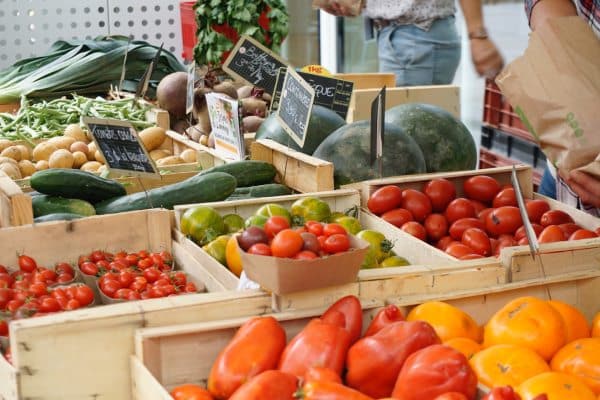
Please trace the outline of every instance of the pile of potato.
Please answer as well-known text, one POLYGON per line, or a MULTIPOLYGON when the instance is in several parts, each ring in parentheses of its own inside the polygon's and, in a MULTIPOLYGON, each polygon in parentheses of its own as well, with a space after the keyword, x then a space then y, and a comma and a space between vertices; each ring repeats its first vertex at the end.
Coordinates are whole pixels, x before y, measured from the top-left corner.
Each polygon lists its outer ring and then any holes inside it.
MULTIPOLYGON (((70 124, 65 130, 62 136, 52 138, 39 143, 32 148, 24 144, 18 144, 6 139, 0 139, 0 170, 13 179, 21 179, 30 176, 37 171, 52 168, 73 168, 95 173, 102 173, 106 168, 106 163, 101 153, 85 131, 77 124, 70 124)), ((150 127, 139 132, 140 139, 146 148, 151 158, 156 162, 157 166, 164 166, 196 162, 196 152, 188 148, 178 155, 173 155, 170 150, 161 148, 167 136, 165 130, 159 127, 150 127)))

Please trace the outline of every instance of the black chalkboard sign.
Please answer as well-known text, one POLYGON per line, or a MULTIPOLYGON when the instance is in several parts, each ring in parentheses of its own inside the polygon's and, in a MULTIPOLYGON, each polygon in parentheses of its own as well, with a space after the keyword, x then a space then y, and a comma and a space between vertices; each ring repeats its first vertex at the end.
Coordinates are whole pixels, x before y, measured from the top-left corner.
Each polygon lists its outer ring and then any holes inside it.
MULTIPOLYGON (((297 72, 315 91, 314 105, 315 104, 331 109, 343 118, 346 119, 352 93, 354 83, 350 81, 346 81, 323 75, 319 75, 305 72, 297 72)), ((281 74, 276 83, 275 89, 272 96, 272 106, 271 110, 276 110, 278 106, 278 101, 281 95, 282 83, 281 74)))
POLYGON ((287 66, 286 62, 270 50, 253 39, 243 35, 238 41, 223 65, 223 70, 229 74, 245 81, 252 85, 264 88, 267 93, 273 93, 279 68, 287 66))
POLYGON ((284 81, 279 105, 276 116, 281 122, 284 129, 299 146, 303 148, 315 94, 314 90, 306 81, 290 68, 288 68, 284 81))
POLYGON ((129 122, 125 121, 109 119, 100 119, 87 117, 83 117, 83 121, 87 126, 96 144, 98 149, 106 160, 107 167, 112 171, 124 174, 137 176, 152 177, 160 180, 160 176, 153 162, 132 126, 129 122))

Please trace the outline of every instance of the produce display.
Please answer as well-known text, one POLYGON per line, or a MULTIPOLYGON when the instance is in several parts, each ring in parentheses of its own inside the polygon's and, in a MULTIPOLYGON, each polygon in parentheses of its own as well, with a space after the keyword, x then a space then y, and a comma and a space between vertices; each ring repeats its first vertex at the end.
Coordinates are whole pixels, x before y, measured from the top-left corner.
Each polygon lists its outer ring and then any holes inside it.
POLYGON ((393 304, 379 309, 371 319, 364 319, 360 301, 354 295, 339 298, 319 316, 306 321, 292 337, 274 316, 259 316, 248 318, 219 352, 210 369, 205 387, 190 383, 171 388, 171 395, 176 399, 179 392, 196 393, 206 399, 302 398, 307 399, 477 400, 478 384, 486 393, 482 398, 488 400, 595 399, 600 392, 597 361, 600 337, 592 336, 590 324, 578 309, 555 300, 547 301, 532 297, 518 297, 508 301, 481 326, 468 314, 454 305, 435 301, 422 303, 404 314, 393 304), (472 353, 466 353, 463 348, 453 345, 459 339, 471 341, 481 347, 472 353), (579 329, 576 335, 567 334, 571 322, 577 320, 579 329), (546 331, 547 324, 557 324, 555 330, 546 331))
MULTIPOLYGON (((421 189, 402 189, 395 185, 385 185, 375 190, 369 197, 367 206, 370 211, 389 223, 461 260, 472 259, 499 255, 503 247, 526 245, 528 241, 518 206, 514 188, 510 186, 503 187, 494 177, 486 175, 475 175, 465 180, 462 187, 463 197, 458 197, 456 188, 452 182, 444 178, 435 178, 424 183, 421 189)), ((554 209, 543 199, 525 199, 527 213, 539 243, 596 238, 599 232, 586 229, 575 223, 573 219, 566 211, 554 209)))

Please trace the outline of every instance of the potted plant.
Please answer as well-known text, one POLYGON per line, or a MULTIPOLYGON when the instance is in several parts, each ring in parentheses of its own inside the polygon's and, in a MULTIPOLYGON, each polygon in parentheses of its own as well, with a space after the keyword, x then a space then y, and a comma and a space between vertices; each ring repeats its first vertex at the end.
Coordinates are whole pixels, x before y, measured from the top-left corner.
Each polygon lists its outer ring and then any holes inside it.
POLYGON ((207 65, 213 68, 218 68, 225 60, 240 36, 245 35, 253 38, 275 52, 279 52, 281 44, 288 32, 288 16, 287 9, 283 0, 261 0, 257 1, 241 0, 197 0, 194 6, 197 25, 197 43, 194 49, 194 57, 197 65, 207 65))

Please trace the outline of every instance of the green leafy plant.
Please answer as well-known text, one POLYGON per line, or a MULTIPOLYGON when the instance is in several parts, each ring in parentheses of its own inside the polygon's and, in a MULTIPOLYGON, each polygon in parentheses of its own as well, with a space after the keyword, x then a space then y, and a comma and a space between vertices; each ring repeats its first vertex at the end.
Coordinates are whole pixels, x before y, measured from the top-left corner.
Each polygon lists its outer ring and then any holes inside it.
POLYGON ((288 12, 283 0, 264 0, 258 1, 236 0, 197 0, 194 6, 197 25, 197 43, 194 49, 194 56, 196 63, 213 67, 219 67, 233 48, 240 36, 246 35, 265 45, 275 52, 279 52, 281 44, 288 32, 288 12))

